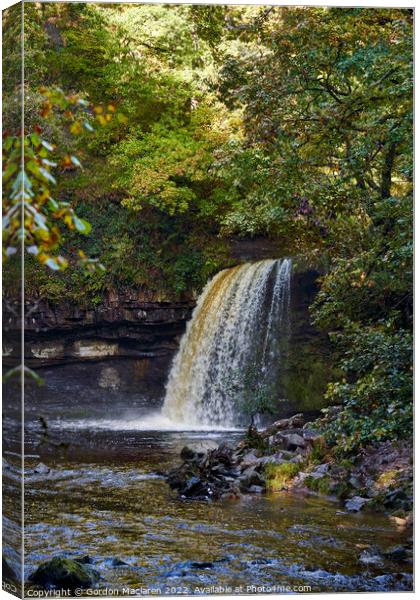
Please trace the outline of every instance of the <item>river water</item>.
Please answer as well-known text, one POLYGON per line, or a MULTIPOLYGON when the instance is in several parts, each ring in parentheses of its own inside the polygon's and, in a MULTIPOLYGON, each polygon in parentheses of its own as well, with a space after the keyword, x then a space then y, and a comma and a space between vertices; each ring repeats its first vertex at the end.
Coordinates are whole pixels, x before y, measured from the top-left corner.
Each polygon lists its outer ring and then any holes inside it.
MULTIPOLYGON (((264 496, 244 496, 241 500, 212 503, 180 500, 164 481, 161 473, 179 462, 179 452, 184 445, 202 449, 212 447, 224 440, 233 441, 242 434, 237 431, 153 431, 146 428, 157 421, 140 414, 105 421, 89 415, 86 407, 78 413, 73 406, 59 406, 60 418, 53 414, 58 407, 50 403, 47 431, 40 423, 36 406, 27 412, 27 451, 25 484, 26 578, 43 561, 59 555, 77 558, 88 555, 101 576, 99 587, 107 595, 130 589, 139 593, 184 594, 274 592, 295 590, 334 591, 405 590, 412 587, 410 563, 384 560, 379 564, 363 564, 358 560, 364 548, 373 545, 382 550, 407 542, 408 532, 399 528, 384 515, 372 513, 348 514, 338 503, 316 497, 280 493, 264 496), (48 474, 34 473, 34 467, 41 462, 51 468, 48 474)), ((14 456, 10 451, 6 457, 12 467, 13 472, 14 456)), ((13 565, 13 556, 6 546, 6 555, 13 565)), ((123 414, 117 405, 113 411, 116 416, 123 414)))

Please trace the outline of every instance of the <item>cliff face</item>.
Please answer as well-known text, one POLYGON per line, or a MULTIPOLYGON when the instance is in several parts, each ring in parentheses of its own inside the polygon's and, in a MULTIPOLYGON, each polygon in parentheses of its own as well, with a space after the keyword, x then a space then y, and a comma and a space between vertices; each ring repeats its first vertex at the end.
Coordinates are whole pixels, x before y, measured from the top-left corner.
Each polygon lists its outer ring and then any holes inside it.
MULTIPOLYGON (((78 306, 49 304, 42 300, 28 303, 25 322, 25 365, 36 370, 44 380, 44 385, 38 389, 28 377, 28 394, 35 396, 37 404, 44 403, 47 409, 47 399, 78 405, 85 403, 100 405, 102 396, 107 398, 107 404, 119 402, 123 396, 128 405, 134 406, 145 397, 150 403, 162 397, 167 374, 173 357, 194 305, 193 298, 185 298, 173 303, 146 290, 131 290, 124 293, 113 293, 105 297, 102 304, 94 309, 85 309, 78 306)), ((14 366, 19 355, 20 335, 18 317, 9 311, 4 316, 4 364, 14 366)))
MULTIPOLYGON (((79 405, 81 401, 100 403, 102 394, 108 401, 120 402, 122 397, 131 405, 159 402, 163 396, 170 365, 196 301, 191 296, 172 301, 144 289, 108 294, 101 305, 87 309, 78 306, 49 304, 42 300, 29 303, 26 310, 25 337, 25 361, 27 366, 38 371, 45 381, 45 385, 30 392, 46 403, 51 391, 55 398, 79 405)), ((286 394, 289 401, 285 407, 286 412, 298 409, 310 410, 321 406, 327 371, 328 347, 324 337, 311 326, 308 308, 315 297, 317 272, 308 270, 295 272, 292 277, 291 296, 291 337, 289 347, 289 358, 286 376, 286 394)), ((4 348, 6 365, 16 364, 19 353, 20 334, 18 316, 7 310, 4 319, 4 348)))
MULTIPOLYGON (((193 299, 184 299, 177 302, 169 302, 145 290, 130 290, 129 292, 108 294, 101 305, 95 308, 85 309, 79 306, 50 304, 42 300, 28 303, 25 321, 25 360, 28 367, 38 368, 75 362, 92 361, 115 357, 148 358, 172 354, 177 346, 177 339, 182 333, 194 305, 193 299)), ((19 346, 19 332, 18 321, 14 315, 5 315, 5 351, 6 359, 15 355, 19 346)))

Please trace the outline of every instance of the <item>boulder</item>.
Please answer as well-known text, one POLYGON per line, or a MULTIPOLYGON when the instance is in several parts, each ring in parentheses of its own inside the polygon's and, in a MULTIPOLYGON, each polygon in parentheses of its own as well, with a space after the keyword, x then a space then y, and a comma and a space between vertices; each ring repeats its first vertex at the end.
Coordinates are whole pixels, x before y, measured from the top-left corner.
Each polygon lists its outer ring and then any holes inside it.
POLYGON ((250 467, 245 470, 239 478, 239 482, 241 491, 247 491, 253 486, 261 486, 261 487, 265 486, 265 481, 261 474, 257 472, 257 471, 254 467, 250 467))
POLYGON ((279 451, 274 454, 275 455, 267 456, 266 456, 260 459, 260 463, 261 465, 265 465, 269 463, 276 465, 284 464, 284 463, 288 462, 288 459, 290 459, 290 455, 286 460, 285 454, 283 451, 279 451))
POLYGON ((35 572, 29 576, 29 580, 45 589, 68 588, 72 591, 78 588, 84 589, 91 588, 99 579, 99 573, 87 565, 83 564, 71 559, 63 557, 54 557, 52 560, 42 563, 35 572))
POLYGON ((345 506, 348 511, 353 512, 359 512, 365 505, 365 504, 369 502, 369 498, 364 498, 360 496, 354 496, 345 501, 345 506))
POLYGON ((296 433, 283 433, 279 435, 279 441, 283 439, 283 443, 286 450, 295 450, 299 448, 304 448, 306 445, 305 439, 300 435, 296 433))
POLYGON ((241 463, 241 469, 243 470, 251 466, 253 466, 260 463, 261 459, 258 457, 256 455, 252 450, 251 452, 249 452, 242 458, 241 463))
POLYGON ((184 463, 179 467, 174 469, 167 474, 167 481, 171 488, 177 490, 181 497, 202 500, 219 498, 237 494, 236 480, 240 474, 240 469, 233 457, 233 450, 228 444, 222 444, 216 448, 209 450, 206 454, 196 453, 186 446, 182 452, 184 463))
POLYGON ((265 437, 270 436, 280 431, 290 429, 303 427, 305 422, 303 414, 299 413, 289 418, 281 419, 275 422, 268 427, 262 434, 265 437))

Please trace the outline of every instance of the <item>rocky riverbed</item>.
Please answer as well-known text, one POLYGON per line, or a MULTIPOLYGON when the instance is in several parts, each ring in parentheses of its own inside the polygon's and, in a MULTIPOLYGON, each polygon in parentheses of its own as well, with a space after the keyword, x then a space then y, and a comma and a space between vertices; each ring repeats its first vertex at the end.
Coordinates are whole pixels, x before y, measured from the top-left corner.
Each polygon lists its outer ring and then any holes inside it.
MULTIPOLYGON (((206 452, 198 452, 185 446, 180 453, 183 464, 167 473, 167 482, 183 498, 203 500, 210 499, 238 498, 243 493, 263 494, 267 491, 292 490, 337 497, 348 511, 355 512, 365 509, 385 510, 399 525, 410 525, 412 521, 412 477, 411 450, 407 444, 384 443, 366 450, 351 461, 347 459, 338 460, 332 456, 323 436, 312 423, 306 423, 302 413, 287 419, 281 419, 262 431, 250 428, 245 438, 234 445, 224 443, 206 452)), ((329 413, 339 410, 339 407, 329 407, 329 413)))
MULTIPOLYGON (((350 512, 333 497, 325 496, 293 483, 305 469, 312 472, 326 462, 333 468, 331 458, 323 455, 315 465, 316 440, 309 441, 311 427, 289 422, 287 427, 272 426, 263 436, 266 441, 262 447, 258 445, 260 437, 248 440, 242 431, 157 431, 138 427, 143 418, 97 420, 95 407, 89 408, 92 416, 75 418, 73 407, 62 404, 58 408, 59 419, 49 418, 48 439, 35 416, 27 419, 25 479, 25 589, 33 591, 87 587, 91 594, 102 595, 111 588, 117 596, 128 589, 133 596, 149 595, 152 589, 163 595, 192 594, 255 593, 255 585, 264 593, 279 592, 279 586, 310 586, 312 591, 392 591, 412 589, 411 531, 385 514, 374 512, 366 505, 358 512, 350 512), (219 471, 233 469, 232 482, 225 473, 226 485, 218 497, 220 486, 214 485, 218 499, 212 502, 206 495, 182 497, 178 490, 171 490, 163 473, 178 471, 180 464, 206 459, 213 466, 220 461, 221 453, 229 458, 219 471), (248 487, 240 481, 255 459, 280 458, 282 451, 285 462, 277 466, 298 464, 299 473, 278 486, 267 471, 272 460, 254 470, 261 475, 263 491, 257 489, 257 479, 248 487), (305 431, 307 447, 297 446, 281 451, 279 438, 292 434, 305 431), (291 462, 296 456, 303 456, 307 466, 291 462), (233 467, 230 458, 237 450, 238 456, 233 467)), ((10 577, 20 579, 20 561, 11 542, 20 534, 12 507, 17 506, 11 494, 13 487, 19 493, 19 435, 5 446, 4 479, 9 520, 5 522, 6 540, 4 551, 10 577)))

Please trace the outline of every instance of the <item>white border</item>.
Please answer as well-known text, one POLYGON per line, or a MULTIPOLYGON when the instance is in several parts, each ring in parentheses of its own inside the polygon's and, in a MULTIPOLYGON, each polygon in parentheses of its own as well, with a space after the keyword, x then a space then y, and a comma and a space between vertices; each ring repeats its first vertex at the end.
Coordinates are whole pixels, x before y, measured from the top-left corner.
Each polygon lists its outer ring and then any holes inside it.
MULTIPOLYGON (((394 8, 414 8, 414 2, 404 2, 400 0, 364 1, 355 2, 350 1, 322 2, 312 0, 289 2, 282 2, 275 0, 265 2, 258 0, 196 0, 189 2, 182 0, 167 0, 163 2, 156 2, 152 0, 144 0, 140 2, 136 0, 125 0, 125 2, 117 2, 113 0, 101 0, 101 3, 119 3, 152 4, 160 3, 167 4, 211 4, 234 5, 262 5, 285 6, 334 6, 341 7, 394 8)), ((355 600, 363 593, 363 598, 372 599, 377 599, 379 594, 384 594, 387 600, 393 600, 399 597, 401 593, 412 597, 415 592, 401 592, 353 593, 345 593, 346 599, 355 600)), ((283 596, 272 594, 265 595, 241 596, 220 596, 235 600, 239 598, 268 598, 279 599, 283 596)), ((340 598, 344 593, 321 593, 310 595, 327 600, 340 598)), ((0 6, 2 10, 19 2, 15 0, 0 0, 0 6)), ((0 589, 0 600, 14 597, 0 589)), ((418 28, 415 18, 414 40, 416 40, 418 28)), ((415 253, 415 273, 420 260, 415 253)), ((76 2, 80 0, 52 0, 56 2, 76 2)), ((415 51, 415 62, 418 58, 418 48, 416 44, 415 51)), ((164 598, 179 600, 179 596, 174 597, 166 596, 164 598)), ((418 459, 418 448, 415 446, 415 459, 418 459)), ((419 99, 416 85, 415 90, 415 100, 419 99)), ((417 482, 415 478, 415 497, 417 497, 417 482)), ((416 553, 414 564, 416 569, 418 562, 416 553)), ((84 0, 89 3, 97 3, 96 0, 84 0)), ((417 143, 415 143, 415 157, 417 154, 417 143)), ((420 306, 417 302, 416 297, 415 308, 420 306)), ((415 393, 418 387, 415 379, 415 393)), ((25 0, 29 3, 37 0, 25 0)), ((416 520, 414 532, 417 532, 416 520)), ((25 417, 22 409, 22 420, 25 417)), ((418 330, 416 323, 415 334, 418 330)), ((22 394, 22 408, 24 399, 22 394)))

